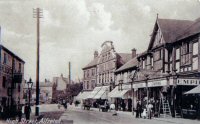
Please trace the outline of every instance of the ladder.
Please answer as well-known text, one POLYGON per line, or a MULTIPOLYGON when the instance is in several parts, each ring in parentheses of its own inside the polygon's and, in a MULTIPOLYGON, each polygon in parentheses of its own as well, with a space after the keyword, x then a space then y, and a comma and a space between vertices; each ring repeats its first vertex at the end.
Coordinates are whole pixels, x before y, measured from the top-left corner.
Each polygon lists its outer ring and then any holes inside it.
POLYGON ((159 105, 159 116, 161 116, 165 118, 168 117, 172 117, 171 113, 170 104, 169 106, 169 101, 165 98, 163 96, 161 92, 161 97, 159 105))

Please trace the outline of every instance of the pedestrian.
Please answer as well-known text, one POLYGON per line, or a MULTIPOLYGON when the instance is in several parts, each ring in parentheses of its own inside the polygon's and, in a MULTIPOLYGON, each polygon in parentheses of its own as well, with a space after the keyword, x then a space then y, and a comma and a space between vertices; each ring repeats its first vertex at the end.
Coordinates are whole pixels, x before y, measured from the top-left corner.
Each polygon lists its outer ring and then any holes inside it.
POLYGON ((137 102, 136 111, 136 118, 139 118, 137 117, 141 118, 142 116, 142 106, 141 101, 139 101, 137 102))
POLYGON ((58 102, 58 109, 60 109, 61 105, 60 106, 60 102, 58 102))
POLYGON ((67 109, 67 101, 64 100, 63 105, 65 109, 66 112, 67 109))
POLYGON ((122 101, 121 107, 122 105, 122 110, 125 111, 126 109, 126 105, 124 101, 122 101))
POLYGON ((139 101, 137 101, 136 110, 136 118, 140 117, 139 116, 139 101))
POLYGON ((148 117, 150 120, 152 116, 152 112, 153 104, 152 106, 151 101, 147 106, 148 117))
POLYGON ((2 118, 3 108, 1 104, 0 105, 0 120, 2 118))
POLYGON ((30 118, 31 108, 27 103, 24 109, 24 111, 26 118, 26 120, 29 120, 30 118))
POLYGON ((18 121, 21 122, 22 114, 22 107, 23 106, 19 105, 18 110, 17 114, 18 112, 18 121))
POLYGON ((114 103, 111 103, 110 105, 110 109, 113 114, 111 115, 116 116, 117 116, 116 108, 114 103))

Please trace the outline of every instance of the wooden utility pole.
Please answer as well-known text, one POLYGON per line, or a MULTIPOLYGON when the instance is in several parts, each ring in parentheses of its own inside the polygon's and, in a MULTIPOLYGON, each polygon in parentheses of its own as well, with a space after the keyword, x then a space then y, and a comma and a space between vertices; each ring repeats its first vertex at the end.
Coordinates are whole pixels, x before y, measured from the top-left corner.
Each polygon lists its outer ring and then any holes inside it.
POLYGON ((36 102, 35 115, 38 116, 39 116, 39 91, 40 93, 39 86, 39 69, 40 65, 39 67, 40 62, 39 64, 40 60, 40 18, 42 18, 42 10, 39 8, 35 8, 37 9, 33 9, 34 18, 36 18, 37 22, 37 53, 36 68, 36 102))
POLYGON ((69 61, 69 84, 71 84, 71 63, 69 61))

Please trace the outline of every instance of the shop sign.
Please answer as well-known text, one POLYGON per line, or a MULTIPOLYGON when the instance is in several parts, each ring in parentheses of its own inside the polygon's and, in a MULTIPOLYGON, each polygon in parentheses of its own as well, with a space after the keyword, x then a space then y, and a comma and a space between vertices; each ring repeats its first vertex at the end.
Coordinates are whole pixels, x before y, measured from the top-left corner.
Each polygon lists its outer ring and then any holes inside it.
POLYGON ((146 83, 136 83, 138 84, 133 84, 133 88, 142 88, 146 87, 146 83))
POLYGON ((156 81, 148 82, 148 87, 153 87, 166 86, 167 84, 167 80, 159 80, 161 81, 156 81))
POLYGON ((177 85, 200 85, 200 79, 177 79, 177 85))

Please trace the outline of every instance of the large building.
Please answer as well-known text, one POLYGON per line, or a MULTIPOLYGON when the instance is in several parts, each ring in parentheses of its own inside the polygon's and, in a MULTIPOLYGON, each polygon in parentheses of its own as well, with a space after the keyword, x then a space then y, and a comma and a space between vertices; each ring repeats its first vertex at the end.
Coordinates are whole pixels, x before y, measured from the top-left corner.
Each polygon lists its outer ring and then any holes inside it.
MULTIPOLYGON (((164 96, 167 99, 172 116, 176 117, 177 115, 181 115, 182 109, 187 108, 192 104, 196 107, 195 103, 190 102, 193 100, 184 100, 184 92, 189 90, 200 84, 200 78, 199 80, 200 72, 200 19, 193 21, 187 20, 163 19, 157 18, 154 26, 153 31, 147 51, 146 51, 138 56, 139 66, 139 70, 137 74, 137 81, 135 82, 139 87, 137 93, 137 99, 143 101, 144 99, 157 101, 163 99, 164 96)), ((154 111, 159 111, 158 105, 156 105, 157 110, 154 111)))
POLYGON ((21 104, 23 99, 23 95, 24 77, 24 66, 25 62, 20 58, 12 52, 2 45, 0 45, 0 63, 1 61, 0 68, 0 102, 3 108, 3 112, 7 117, 9 116, 13 116, 13 112, 11 113, 10 111, 14 111, 18 108, 16 107, 21 104))
POLYGON ((90 62, 87 66, 83 68, 84 74, 84 83, 83 81, 84 90, 88 90, 91 91, 92 89, 92 92, 85 92, 85 95, 82 95, 90 99, 97 99, 95 100, 102 99, 108 99, 108 94, 115 86, 115 82, 116 76, 115 78, 114 72, 124 64, 130 60, 131 58, 131 54, 125 53, 118 53, 116 52, 112 41, 105 41, 101 46, 102 49, 99 55, 97 51, 95 52, 93 61, 90 62))
POLYGON ((95 51, 94 54, 94 59, 87 65, 83 68, 84 75, 83 78, 83 90, 86 91, 90 91, 94 89, 97 84, 97 67, 98 57, 99 59, 98 55, 98 51, 95 51))
POLYGON ((129 84, 132 84, 134 79, 133 78, 136 73, 138 65, 137 55, 136 53, 136 49, 132 49, 132 59, 130 60, 122 66, 115 71, 116 80, 115 81, 115 88, 109 93, 109 97, 113 99, 116 104, 116 109, 119 110, 121 109, 121 104, 125 104, 126 108, 125 106, 124 112, 125 110, 129 111, 132 111, 133 107, 135 107, 136 101, 134 100, 133 102, 133 96, 135 100, 135 95, 133 93, 133 86, 129 84))

